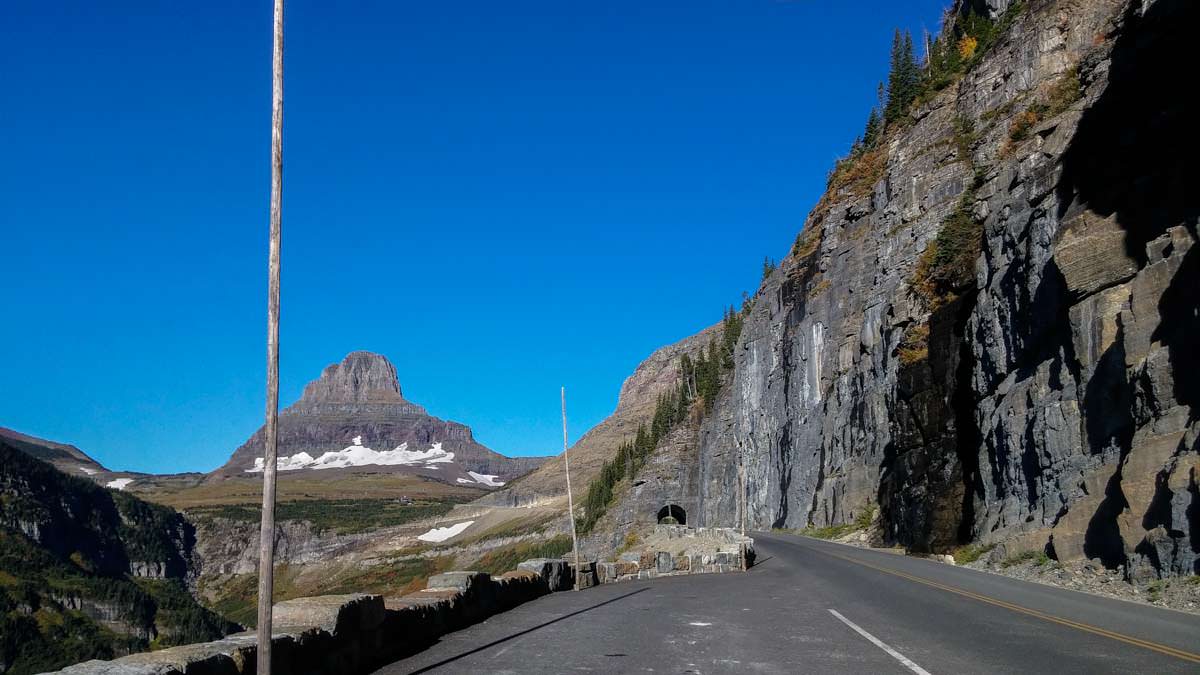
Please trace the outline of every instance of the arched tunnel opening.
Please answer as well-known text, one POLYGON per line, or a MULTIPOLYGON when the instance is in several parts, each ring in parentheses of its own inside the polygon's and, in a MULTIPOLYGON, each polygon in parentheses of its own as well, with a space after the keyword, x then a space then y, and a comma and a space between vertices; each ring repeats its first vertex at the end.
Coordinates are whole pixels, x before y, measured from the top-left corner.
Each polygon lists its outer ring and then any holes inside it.
POLYGON ((658 511, 657 522, 660 524, 671 524, 686 525, 686 511, 680 506, 673 504, 668 504, 658 511))

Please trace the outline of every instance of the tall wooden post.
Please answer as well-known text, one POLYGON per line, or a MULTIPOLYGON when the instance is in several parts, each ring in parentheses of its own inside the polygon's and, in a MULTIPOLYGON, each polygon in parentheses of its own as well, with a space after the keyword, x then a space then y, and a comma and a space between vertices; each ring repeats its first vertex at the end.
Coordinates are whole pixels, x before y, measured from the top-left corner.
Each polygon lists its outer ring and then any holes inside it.
POLYGON ((279 321, 282 178, 283 57, 283 0, 274 0, 272 71, 273 75, 271 153, 272 166, 270 208, 267 356, 267 384, 264 450, 263 494, 260 537, 257 633, 257 675, 271 675, 271 656, 273 580, 277 452, 279 321))
POLYGON ((574 563, 574 590, 579 590, 579 583, 580 563, 572 494, 569 467, 567 422, 565 402, 565 387, 561 388, 562 410, 563 442, 564 451, 563 453, 568 497, 569 518, 573 543, 574 563))

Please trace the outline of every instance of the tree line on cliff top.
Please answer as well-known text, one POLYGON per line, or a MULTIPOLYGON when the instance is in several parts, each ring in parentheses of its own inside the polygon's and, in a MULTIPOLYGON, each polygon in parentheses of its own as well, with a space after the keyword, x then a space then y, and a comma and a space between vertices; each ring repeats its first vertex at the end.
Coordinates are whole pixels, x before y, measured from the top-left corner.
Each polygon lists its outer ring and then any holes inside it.
POLYGON ((614 458, 604 463, 598 475, 590 483, 582 505, 583 512, 576 522, 580 533, 590 532, 614 500, 616 487, 623 478, 633 479, 642 468, 659 443, 673 430, 690 419, 697 421, 712 410, 726 374, 734 368, 734 349, 739 339, 750 306, 748 300, 740 311, 732 307, 726 308, 720 329, 694 358, 684 353, 679 359, 677 384, 671 390, 658 396, 654 414, 649 423, 640 424, 634 438, 626 440, 619 446, 614 458))

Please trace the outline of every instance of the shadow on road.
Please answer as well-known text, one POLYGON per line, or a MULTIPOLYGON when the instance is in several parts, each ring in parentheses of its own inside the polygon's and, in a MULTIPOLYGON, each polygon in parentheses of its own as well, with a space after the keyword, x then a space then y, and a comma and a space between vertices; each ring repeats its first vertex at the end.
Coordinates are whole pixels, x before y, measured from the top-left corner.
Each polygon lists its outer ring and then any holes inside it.
POLYGON ((748 569, 754 570, 768 561, 774 558, 774 556, 769 556, 760 560, 756 560, 753 565, 748 569))
POLYGON ((412 675, 429 672, 454 662, 458 660, 488 649, 567 619, 599 608, 619 601, 649 590, 648 588, 643 588, 561 616, 507 636, 454 656, 416 670, 412 671, 412 675))

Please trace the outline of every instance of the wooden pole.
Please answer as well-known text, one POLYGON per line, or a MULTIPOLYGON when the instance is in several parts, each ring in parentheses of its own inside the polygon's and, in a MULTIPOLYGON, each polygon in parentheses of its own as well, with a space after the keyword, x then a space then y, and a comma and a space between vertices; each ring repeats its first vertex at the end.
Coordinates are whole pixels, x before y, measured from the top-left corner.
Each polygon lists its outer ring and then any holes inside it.
POLYGON ((274 0, 273 28, 271 161, 272 165, 270 208, 267 356, 267 384, 264 450, 263 495, 260 536, 257 639, 257 675, 271 675, 271 658, 273 583, 277 449, 280 263, 281 237, 283 78, 283 0, 274 0))
POLYGON ((580 566, 579 553, 573 505, 573 500, 570 480, 568 450, 568 443, 567 422, 565 400, 565 387, 561 388, 562 411, 563 441, 563 453, 568 497, 569 517, 573 544, 574 562, 574 590, 579 591, 579 574, 580 566))

